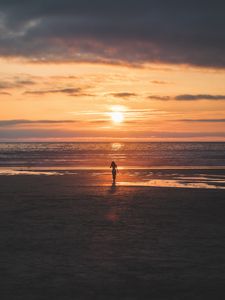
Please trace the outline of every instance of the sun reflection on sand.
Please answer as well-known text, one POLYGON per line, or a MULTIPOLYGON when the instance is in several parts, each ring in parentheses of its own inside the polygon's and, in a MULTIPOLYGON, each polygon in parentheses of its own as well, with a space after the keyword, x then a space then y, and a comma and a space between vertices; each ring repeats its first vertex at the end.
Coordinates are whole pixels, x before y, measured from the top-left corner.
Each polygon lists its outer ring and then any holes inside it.
POLYGON ((121 186, 127 186, 146 187, 161 187, 180 188, 189 188, 202 189, 200 188, 207 189, 225 189, 225 186, 220 186, 203 182, 188 182, 180 180, 169 180, 153 179, 155 180, 143 181, 137 182, 139 181, 131 182, 118 182, 118 185, 121 186))

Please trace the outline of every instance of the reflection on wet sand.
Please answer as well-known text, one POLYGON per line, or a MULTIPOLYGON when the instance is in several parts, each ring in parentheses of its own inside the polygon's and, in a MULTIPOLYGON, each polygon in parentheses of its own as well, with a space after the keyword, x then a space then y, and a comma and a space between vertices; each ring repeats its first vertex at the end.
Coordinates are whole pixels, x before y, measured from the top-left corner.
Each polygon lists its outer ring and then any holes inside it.
POLYGON ((185 180, 171 180, 157 179, 155 180, 143 181, 137 182, 139 181, 131 182, 119 182, 118 185, 123 186, 131 186, 150 187, 163 187, 182 188, 192 188, 201 189, 199 188, 208 189, 225 189, 225 186, 221 186, 203 182, 188 182, 185 180))
POLYGON ((117 182, 113 181, 109 191, 112 195, 113 194, 116 192, 116 183, 117 182))

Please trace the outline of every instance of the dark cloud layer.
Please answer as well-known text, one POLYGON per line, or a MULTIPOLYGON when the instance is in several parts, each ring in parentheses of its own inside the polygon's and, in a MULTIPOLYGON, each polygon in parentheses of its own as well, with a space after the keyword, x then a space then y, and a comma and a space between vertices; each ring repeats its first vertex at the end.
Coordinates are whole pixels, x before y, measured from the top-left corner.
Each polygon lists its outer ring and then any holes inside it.
MULTIPOLYGON (((90 138, 90 131, 75 131, 55 129, 42 130, 40 129, 5 129, 0 131, 0 140, 8 140, 8 141, 17 139, 22 140, 33 139, 38 139, 42 140, 52 138, 59 138, 63 139, 72 138, 90 138)), ((225 132, 208 132, 210 133, 203 132, 199 132, 195 133, 191 132, 164 132, 156 131, 149 133, 140 133, 135 137, 141 139, 150 138, 170 138, 174 139, 181 138, 187 139, 198 138, 219 138, 217 139, 225 138, 225 132)), ((97 132, 92 132, 91 137, 92 139, 96 137, 101 139, 102 137, 101 133, 97 132)), ((127 132, 121 132, 121 138, 127 138, 127 132)), ((108 132, 105 137, 112 138, 112 133, 108 132)), ((131 131, 130 136, 131 138, 135 138, 131 131)))
POLYGON ((89 0, 54 0, 27 0, 21 1, 11 0, 0 0, 0 56, 19 56, 39 60, 60 60, 97 61, 117 63, 125 63, 161 62, 223 68, 225 67, 225 2, 218 0, 181 1, 147 0, 125 0, 121 1, 97 0, 93 1, 89 0))

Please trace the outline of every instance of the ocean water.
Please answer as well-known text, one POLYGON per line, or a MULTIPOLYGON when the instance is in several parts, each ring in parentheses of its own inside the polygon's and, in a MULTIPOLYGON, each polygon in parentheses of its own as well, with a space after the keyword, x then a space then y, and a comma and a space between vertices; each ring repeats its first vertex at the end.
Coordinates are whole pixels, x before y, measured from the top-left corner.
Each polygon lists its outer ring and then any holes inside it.
POLYGON ((107 168, 111 161, 114 159, 121 168, 175 168, 196 168, 200 167, 219 168, 225 168, 225 143, 212 143, 164 142, 153 142, 149 143, 0 143, 0 167, 33 167, 56 168, 60 169, 67 168, 93 168, 107 168))
POLYGON ((225 143, 171 142, 125 143, 119 143, 0 143, 0 175, 73 175, 75 179, 75 184, 82 185, 98 185, 103 186, 111 183, 111 175, 109 166, 112 160, 116 161, 119 169, 119 174, 117 177, 117 185, 130 186, 157 186, 183 188, 216 188, 225 189, 225 143))

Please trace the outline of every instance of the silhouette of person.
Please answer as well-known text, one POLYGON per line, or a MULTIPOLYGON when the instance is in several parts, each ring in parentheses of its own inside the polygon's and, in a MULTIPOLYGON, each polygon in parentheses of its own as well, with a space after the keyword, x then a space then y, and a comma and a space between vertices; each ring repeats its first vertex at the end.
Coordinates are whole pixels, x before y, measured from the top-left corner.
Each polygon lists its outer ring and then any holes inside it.
POLYGON ((113 161, 112 162, 110 168, 112 168, 112 174, 113 184, 115 184, 117 172, 118 171, 116 163, 113 161))

